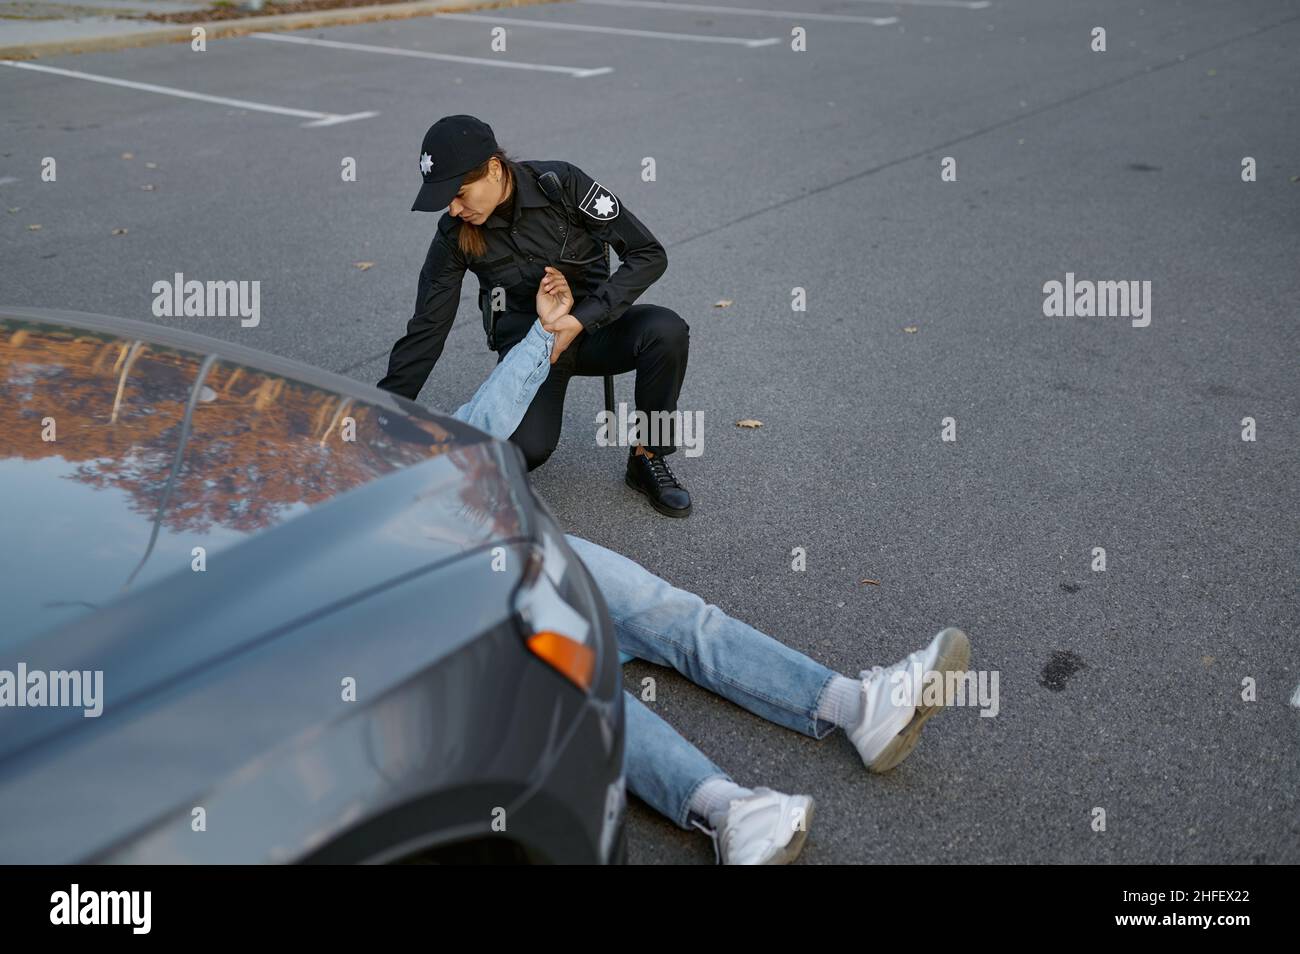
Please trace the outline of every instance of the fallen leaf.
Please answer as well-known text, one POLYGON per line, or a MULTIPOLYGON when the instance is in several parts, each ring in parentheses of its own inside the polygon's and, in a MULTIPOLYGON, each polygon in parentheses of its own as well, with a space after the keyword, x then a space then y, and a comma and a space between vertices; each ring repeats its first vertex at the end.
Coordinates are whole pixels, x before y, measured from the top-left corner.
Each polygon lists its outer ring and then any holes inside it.
POLYGON ((21 207, 12 207, 7 209, 10 214, 18 213, 16 212, 21 211, 21 207))
POLYGON ((154 191, 156 187, 152 184, 145 184, 141 186, 142 190, 149 191, 154 191))
POLYGON ((155 169, 158 167, 156 163, 152 162, 146 162, 146 167, 150 169, 155 169))
POLYGON ((374 266, 375 262, 366 262, 355 262, 354 265, 360 270, 364 271, 369 269, 374 266))
POLYGON ((914 334, 918 331, 918 326, 907 326, 902 329, 905 333, 914 334))
POLYGON ((134 154, 130 152, 125 152, 121 154, 121 159, 129 160, 134 158, 134 154))
POLYGON ((127 234, 128 231, 127 228, 119 227, 113 229, 112 232, 113 235, 120 235, 127 234))
POLYGON ((28 230, 35 231, 41 230, 42 226, 39 224, 28 224, 28 230))
POLYGON ((723 308, 728 307, 733 304, 733 300, 727 299, 723 299, 716 302, 713 307, 718 308, 723 308))
POLYGON ((1216 658, 1212 655, 1203 655, 1202 660, 1203 664, 1207 666, 1211 666, 1216 658))
POLYGON ((864 579, 859 581, 861 585, 862 584, 868 584, 878 586, 881 584, 878 580, 870 579, 864 579))
POLYGON ((736 422, 738 427, 757 428, 762 426, 762 422, 754 419, 744 419, 736 422))

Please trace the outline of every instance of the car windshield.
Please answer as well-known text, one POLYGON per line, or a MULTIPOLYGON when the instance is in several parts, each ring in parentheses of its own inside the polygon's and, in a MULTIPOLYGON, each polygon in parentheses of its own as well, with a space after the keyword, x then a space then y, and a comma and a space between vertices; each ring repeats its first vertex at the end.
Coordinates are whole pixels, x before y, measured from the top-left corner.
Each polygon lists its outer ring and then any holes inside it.
POLYGON ((0 568, 0 602, 6 614, 0 649, 72 619, 170 573, 191 571, 199 546, 207 559, 251 534, 270 528, 346 491, 447 449, 435 421, 388 420, 383 407, 289 378, 211 356, 119 336, 0 318, 0 491, 3 495, 4 566, 0 568), (351 429, 367 436, 349 441, 351 429))

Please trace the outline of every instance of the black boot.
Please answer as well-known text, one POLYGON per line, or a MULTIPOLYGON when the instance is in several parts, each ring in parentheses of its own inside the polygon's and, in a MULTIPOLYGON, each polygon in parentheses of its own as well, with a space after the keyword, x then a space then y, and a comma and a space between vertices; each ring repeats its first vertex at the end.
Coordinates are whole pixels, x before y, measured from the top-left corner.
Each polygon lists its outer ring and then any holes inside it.
POLYGON ((689 492, 680 484, 669 468, 666 458, 660 454, 652 458, 636 452, 633 446, 628 458, 625 480, 627 485, 647 496, 651 505, 659 512, 670 517, 687 517, 691 511, 691 500, 689 492))

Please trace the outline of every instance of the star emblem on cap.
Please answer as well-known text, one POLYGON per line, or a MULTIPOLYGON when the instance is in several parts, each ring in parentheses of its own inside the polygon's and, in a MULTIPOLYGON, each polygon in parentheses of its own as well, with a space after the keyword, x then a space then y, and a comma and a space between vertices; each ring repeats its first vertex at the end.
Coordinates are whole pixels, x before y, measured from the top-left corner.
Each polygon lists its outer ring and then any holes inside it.
POLYGON ((433 158, 427 153, 422 153, 420 161, 420 167, 422 174, 428 174, 432 168, 433 164, 433 158))

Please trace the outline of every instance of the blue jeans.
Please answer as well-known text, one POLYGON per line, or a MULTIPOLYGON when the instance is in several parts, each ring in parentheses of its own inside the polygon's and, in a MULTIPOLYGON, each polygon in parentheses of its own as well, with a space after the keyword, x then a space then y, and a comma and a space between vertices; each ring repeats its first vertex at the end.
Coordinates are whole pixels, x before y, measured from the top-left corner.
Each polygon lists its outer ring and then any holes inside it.
POLYGON ((460 406, 452 416, 504 441, 510 437, 527 411, 535 394, 550 373, 549 358, 555 335, 545 331, 538 319, 531 326, 523 339, 497 365, 468 402, 460 406))
MULTIPOLYGON (((675 669, 695 683, 773 722, 820 740, 836 726, 815 716, 822 694, 837 673, 704 601, 694 593, 677 588, 621 554, 568 533, 565 539, 593 576, 614 620, 621 661, 636 658, 675 669)), ((731 777, 629 691, 624 692, 626 728, 625 763, 628 790, 682 828, 691 829, 688 804, 697 787, 709 777, 731 777)), ((502 359, 471 400, 452 415, 505 441, 514 431, 549 372, 549 355, 554 338, 535 321, 524 339, 502 359)))
MULTIPOLYGON (((590 571, 609 608, 622 654, 676 669, 692 681, 770 721, 819 740, 837 727, 815 716, 823 692, 837 673, 717 608, 692 592, 677 588, 625 556, 568 533, 565 540, 590 571)), ((689 828, 688 804, 697 786, 711 776, 730 777, 634 695, 624 690, 627 730, 625 761, 628 789, 682 828, 689 828)))

